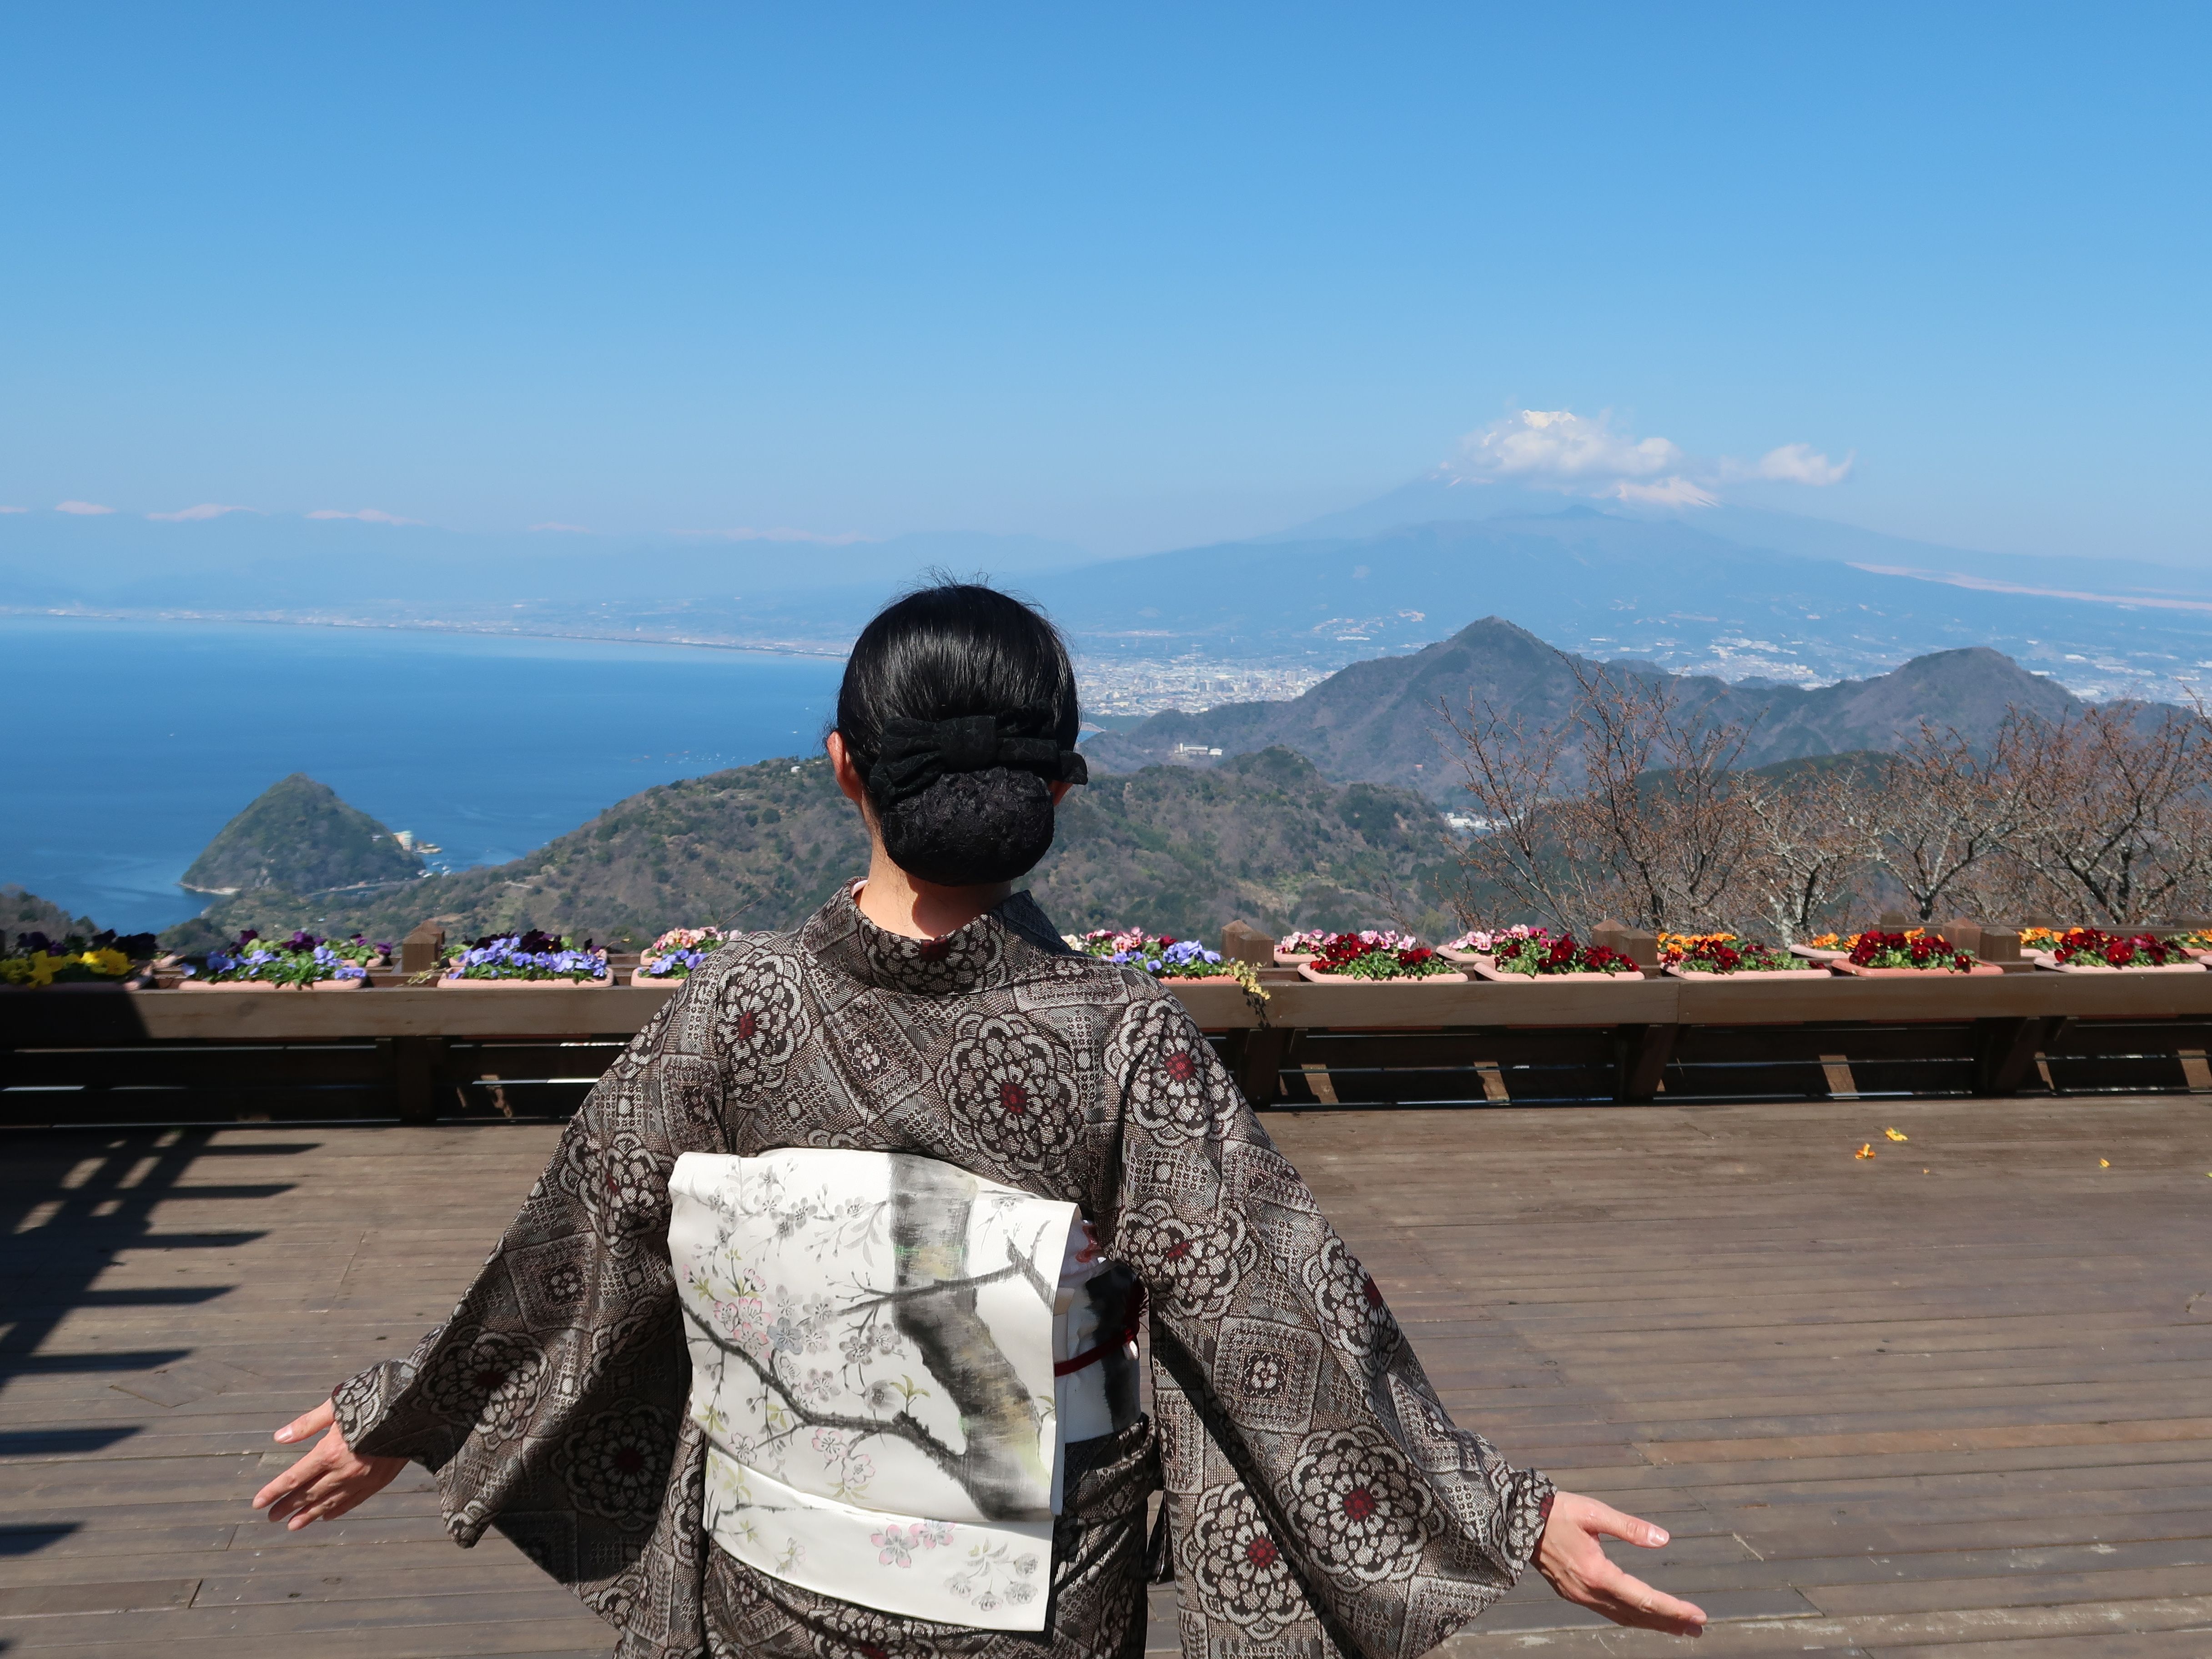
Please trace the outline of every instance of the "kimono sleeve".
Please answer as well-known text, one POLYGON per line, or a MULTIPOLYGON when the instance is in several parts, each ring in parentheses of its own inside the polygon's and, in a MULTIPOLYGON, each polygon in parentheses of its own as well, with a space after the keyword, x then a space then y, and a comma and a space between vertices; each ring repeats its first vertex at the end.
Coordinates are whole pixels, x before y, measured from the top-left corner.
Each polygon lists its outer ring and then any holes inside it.
POLYGON ((1418 1659, 1510 1587, 1534 1553, 1551 1483, 1538 1472, 1513 1468, 1482 1436, 1451 1423, 1374 1281, 1349 1252, 1292 1165, 1275 1151, 1214 1051, 1178 1004, 1164 998, 1133 1006, 1109 1050, 1124 1097, 1123 1174, 1114 1254, 1139 1273, 1152 1297, 1155 1389, 1186 1653, 1355 1654, 1361 1659, 1418 1659))
POLYGON ((427 1335, 407 1358, 368 1368, 335 1390, 337 1425, 357 1452, 415 1460, 436 1473, 447 1531, 468 1546, 494 1524, 544 1569, 625 1631, 624 1653, 696 1650, 698 1592, 696 1571, 700 1442, 686 1415, 689 1369, 668 1252, 669 1176, 681 1152, 723 1150, 723 1087, 711 1043, 712 1020, 684 1018, 693 985, 673 997, 599 1082, 568 1126, 555 1155, 450 1318, 427 1335), (671 1645, 639 1638, 658 1626, 671 1645))

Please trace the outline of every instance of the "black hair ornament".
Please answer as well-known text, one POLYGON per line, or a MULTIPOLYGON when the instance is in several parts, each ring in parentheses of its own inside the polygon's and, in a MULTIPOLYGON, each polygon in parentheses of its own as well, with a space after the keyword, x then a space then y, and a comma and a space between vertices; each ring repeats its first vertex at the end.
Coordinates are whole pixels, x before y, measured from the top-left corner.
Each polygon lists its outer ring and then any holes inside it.
POLYGON ((932 721, 900 717, 884 721, 878 757, 867 773, 867 791, 881 809, 923 793, 944 775, 981 771, 1000 767, 1034 772, 1050 781, 1079 785, 1088 783, 1087 762, 1077 750, 1061 747, 1054 738, 1027 736, 1003 728, 998 716, 986 714, 932 721))

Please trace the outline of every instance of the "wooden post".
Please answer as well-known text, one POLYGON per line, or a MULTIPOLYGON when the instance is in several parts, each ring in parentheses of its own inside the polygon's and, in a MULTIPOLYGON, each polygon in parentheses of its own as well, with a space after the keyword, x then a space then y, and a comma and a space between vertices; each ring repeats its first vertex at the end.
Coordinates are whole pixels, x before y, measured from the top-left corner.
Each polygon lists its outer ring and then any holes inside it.
POLYGON ((1219 953, 1227 960, 1244 963, 1256 968, 1274 966, 1274 939, 1246 922, 1235 920, 1224 927, 1220 937, 1219 953))
POLYGON ((428 973, 439 967, 444 957, 446 937, 443 928, 432 922, 426 921, 415 927, 401 942, 400 965, 402 975, 409 976, 428 973))
POLYGON ((1619 1025, 1615 1031, 1616 1100, 1625 1103, 1647 1103, 1655 1098, 1682 1029, 1679 1024, 1637 1024, 1619 1025))
MULTIPOLYGON (((1957 949, 1981 955, 1984 933, 1981 924, 1960 916, 1936 924, 1933 930, 1947 939, 1957 949)), ((2017 954, 2015 936, 2015 958, 2017 954)))
POLYGON ((1990 924, 1978 928, 1976 953, 1983 962, 2008 967, 2025 963, 2018 929, 1990 924))
POLYGON ((1256 1109, 1272 1105, 1281 1095, 1280 1072, 1292 1034, 1287 1030, 1265 1026, 1247 1031, 1234 1063, 1234 1077, 1249 1103, 1256 1109))
POLYGON ((1608 920, 1599 922, 1593 930, 1591 942, 1611 949, 1630 957, 1649 976, 1657 972, 1660 967, 1656 933, 1650 931, 1632 928, 1618 921, 1608 920))
POLYGON ((438 1076, 446 1046, 445 1039, 434 1036, 401 1036, 392 1039, 393 1086, 398 1115, 404 1124, 428 1124, 434 1120, 438 1076))

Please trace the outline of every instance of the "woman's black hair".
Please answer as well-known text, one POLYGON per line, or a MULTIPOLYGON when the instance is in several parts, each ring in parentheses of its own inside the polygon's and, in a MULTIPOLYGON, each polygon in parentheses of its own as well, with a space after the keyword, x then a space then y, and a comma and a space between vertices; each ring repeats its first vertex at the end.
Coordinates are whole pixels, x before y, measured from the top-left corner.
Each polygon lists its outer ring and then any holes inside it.
POLYGON ((1015 598, 980 584, 940 581, 896 599, 866 624, 852 649, 840 690, 836 728, 867 787, 870 808, 892 862, 919 879, 956 887, 1012 881, 1032 868, 1052 846, 1054 817, 1048 779, 1082 780, 1082 762, 1073 752, 1079 725, 1076 684, 1066 647, 1056 629, 1039 611, 1015 598))

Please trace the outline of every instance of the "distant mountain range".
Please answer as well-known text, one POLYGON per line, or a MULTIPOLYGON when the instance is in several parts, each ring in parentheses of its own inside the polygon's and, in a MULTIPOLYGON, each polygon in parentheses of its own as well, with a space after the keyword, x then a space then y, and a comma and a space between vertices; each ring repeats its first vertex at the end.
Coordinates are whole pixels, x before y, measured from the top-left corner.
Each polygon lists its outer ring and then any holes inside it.
POLYGON ((1478 615, 1508 615, 1563 647, 1592 657, 1638 656, 1674 672, 1811 684, 1874 676, 1928 652, 1987 645, 2095 700, 2126 696, 2164 700, 2212 672, 2212 572, 2116 560, 2011 557, 1935 546, 1820 520, 1729 505, 1674 514, 1576 503, 1541 492, 1429 478, 1305 526, 1254 539, 1103 562, 1046 538, 945 533, 847 544, 777 532, 738 540, 724 534, 591 535, 556 530, 477 536, 405 524, 231 514, 202 522, 155 524, 125 515, 13 514, 0 518, 0 608, 460 628, 838 652, 886 597, 935 568, 987 575, 1044 600, 1092 665, 1186 659, 1334 669, 1381 653, 1418 650, 1478 615))
MULTIPOLYGON (((1163 763, 1210 765, 1278 744, 1310 757, 1328 778, 1411 788, 1438 801, 1456 798, 1463 780, 1440 738, 1445 707, 1463 717, 1473 703, 1487 703, 1534 729, 1565 720, 1579 690, 1571 659, 1518 625, 1490 617, 1411 655, 1373 659, 1349 665, 1295 700, 1233 704, 1198 713, 1164 712, 1127 731, 1101 732, 1083 746, 1094 768, 1118 773, 1163 763)), ((2065 688, 1984 647, 1919 656, 1886 675, 1813 689, 1668 675, 1648 661, 1613 660, 1608 672, 1640 683, 1673 682, 1686 705, 1751 728, 1744 763, 1753 766, 1821 755, 1893 749, 1924 720, 1984 742, 2011 707, 2057 718, 2081 706, 2065 688)))
MULTIPOLYGON (((1087 652, 1097 656, 1302 659, 1326 667, 1429 643, 1469 616, 1510 615, 1545 638, 1589 657, 1643 657, 1675 672, 1815 684, 1877 673, 1917 654, 1977 645, 1993 647, 2098 700, 2124 695, 2171 700, 2183 681, 2212 677, 2212 586, 2202 601, 2179 595, 2096 603, 1891 574, 1835 556, 1790 554, 1718 535, 1698 521, 1641 519, 1577 506, 1547 514, 1409 524, 1361 536, 1237 543, 1054 573, 1036 584, 1087 652)), ((2015 586, 2063 580, 2028 570, 2015 586)))

